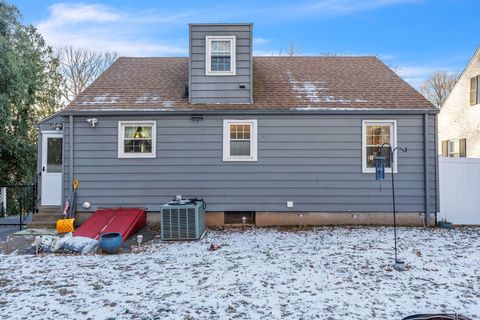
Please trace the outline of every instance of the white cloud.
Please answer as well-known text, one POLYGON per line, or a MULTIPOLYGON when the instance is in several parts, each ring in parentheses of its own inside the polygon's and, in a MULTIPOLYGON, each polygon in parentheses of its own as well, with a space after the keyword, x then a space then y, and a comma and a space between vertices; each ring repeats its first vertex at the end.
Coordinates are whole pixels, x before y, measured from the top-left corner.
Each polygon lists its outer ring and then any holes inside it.
POLYGON ((305 9, 312 10, 321 11, 325 13, 336 14, 346 14, 355 12, 375 9, 377 8, 406 3, 416 2, 416 0, 364 0, 360 1, 356 0, 320 0, 305 6, 305 9))
POLYGON ((122 14, 108 7, 97 4, 69 4, 59 3, 51 6, 50 11, 51 14, 48 22, 59 23, 63 23, 67 22, 71 23, 86 22, 108 22, 122 20, 122 14))
MULTIPOLYGON (((37 27, 49 44, 55 47, 72 46, 94 50, 115 51, 121 55, 134 56, 159 56, 186 55, 188 51, 188 40, 185 32, 179 33, 189 22, 222 21, 226 22, 242 20, 249 21, 261 19, 281 22, 287 19, 298 19, 305 16, 326 15, 345 15, 360 11, 371 10, 376 8, 418 1, 417 0, 317 0, 290 4, 286 2, 280 3, 273 6, 261 6, 253 8, 237 7, 232 3, 221 4, 214 8, 190 5, 188 9, 167 13, 150 9, 142 11, 134 11, 92 3, 58 3, 48 7, 49 15, 45 20, 38 22, 37 27)), ((254 38, 254 45, 263 47, 261 54, 279 52, 279 48, 266 49, 270 41, 264 38, 254 38)))
POLYGON ((306 16, 335 16, 352 14, 357 12, 373 10, 384 7, 418 2, 422 0, 317 0, 285 5, 277 5, 266 8, 262 10, 258 10, 257 13, 262 14, 265 19, 295 19, 306 16))
POLYGON ((268 43, 269 41, 269 40, 265 38, 261 38, 255 37, 253 39, 253 44, 256 45, 263 45, 268 43))
POLYGON ((98 51, 117 51, 120 55, 133 56, 159 56, 186 55, 188 51, 186 39, 162 41, 151 35, 151 30, 158 30, 167 29, 167 24, 171 26, 173 21, 179 21, 187 17, 189 13, 167 15, 163 16, 159 14, 146 14, 145 12, 129 13, 99 4, 73 4, 59 3, 49 7, 49 16, 45 20, 38 22, 37 27, 49 44, 57 48, 68 46, 78 47, 98 51))
POLYGON ((415 88, 418 88, 422 82, 429 78, 432 73, 439 70, 444 70, 446 69, 436 66, 424 66, 404 65, 406 66, 401 66, 393 68, 396 73, 415 88))

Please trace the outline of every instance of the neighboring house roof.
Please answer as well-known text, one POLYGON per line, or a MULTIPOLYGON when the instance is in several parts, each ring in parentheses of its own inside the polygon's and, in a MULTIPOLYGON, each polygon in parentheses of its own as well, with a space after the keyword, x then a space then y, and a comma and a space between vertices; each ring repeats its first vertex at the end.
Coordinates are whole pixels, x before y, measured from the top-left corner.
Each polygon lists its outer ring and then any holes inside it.
POLYGON ((253 104, 190 104, 185 94, 185 87, 188 83, 188 58, 133 58, 121 57, 117 61, 71 103, 66 107, 65 111, 109 111, 118 110, 173 111, 242 110, 296 110, 300 111, 332 109, 336 110, 365 109, 369 110, 378 109, 436 109, 433 105, 376 57, 253 57, 253 104))

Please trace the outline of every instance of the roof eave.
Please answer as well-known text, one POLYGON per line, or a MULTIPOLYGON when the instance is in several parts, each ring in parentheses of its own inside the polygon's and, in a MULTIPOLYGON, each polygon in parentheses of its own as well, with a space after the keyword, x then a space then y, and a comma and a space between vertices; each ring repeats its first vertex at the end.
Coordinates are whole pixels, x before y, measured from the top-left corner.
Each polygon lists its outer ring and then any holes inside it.
POLYGON ((228 115, 233 114, 256 115, 283 114, 287 115, 300 114, 437 114, 440 110, 431 108, 392 109, 336 109, 332 108, 330 109, 304 110, 293 110, 289 109, 281 110, 269 110, 265 109, 259 110, 243 110, 239 109, 231 110, 203 110, 199 109, 181 110, 172 110, 168 111, 160 110, 146 110, 118 109, 114 110, 96 109, 74 110, 65 110, 61 112, 62 115, 67 116, 71 115, 76 116, 97 115, 95 116, 112 115, 181 115, 203 114, 216 115, 228 115))
POLYGON ((58 116, 62 116, 65 110, 60 110, 62 111, 58 111, 40 120, 36 123, 37 125, 38 126, 58 116))

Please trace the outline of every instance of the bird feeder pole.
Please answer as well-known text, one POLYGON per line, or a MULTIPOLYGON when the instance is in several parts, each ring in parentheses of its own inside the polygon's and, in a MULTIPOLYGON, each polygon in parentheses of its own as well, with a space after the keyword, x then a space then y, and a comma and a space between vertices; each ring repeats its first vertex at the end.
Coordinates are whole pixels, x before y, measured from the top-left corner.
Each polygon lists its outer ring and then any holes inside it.
MULTIPOLYGON (((396 207, 395 194, 394 171, 394 153, 398 150, 407 153, 407 148, 396 147, 392 149, 392 146, 388 143, 383 143, 379 148, 379 153, 381 156, 382 150, 387 145, 390 149, 390 165, 391 171, 392 193, 393 221, 394 223, 394 243, 395 257, 395 261, 393 266, 395 270, 400 271, 405 271, 405 263, 397 259, 397 240, 396 217, 396 207)), ((384 178, 384 166, 383 161, 385 157, 379 156, 375 158, 376 174, 376 179, 380 180, 384 178)))

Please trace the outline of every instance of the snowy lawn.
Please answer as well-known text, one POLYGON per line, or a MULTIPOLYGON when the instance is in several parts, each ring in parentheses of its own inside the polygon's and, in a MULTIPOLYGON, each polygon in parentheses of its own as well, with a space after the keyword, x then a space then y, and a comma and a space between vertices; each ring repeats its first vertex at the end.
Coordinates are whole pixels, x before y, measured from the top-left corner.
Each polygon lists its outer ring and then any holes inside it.
POLYGON ((405 228, 399 228, 400 257, 412 267, 401 274, 392 270, 393 250, 392 228, 319 228, 307 231, 281 231, 270 229, 219 231, 210 232, 207 241, 166 243, 155 241, 147 245, 145 252, 110 256, 99 255, 83 256, 0 256, 0 319, 245 319, 399 319, 409 314, 423 312, 458 312, 476 319, 480 313, 480 229, 456 229, 452 230, 405 228), (211 242, 223 245, 219 250, 208 251, 211 242))

